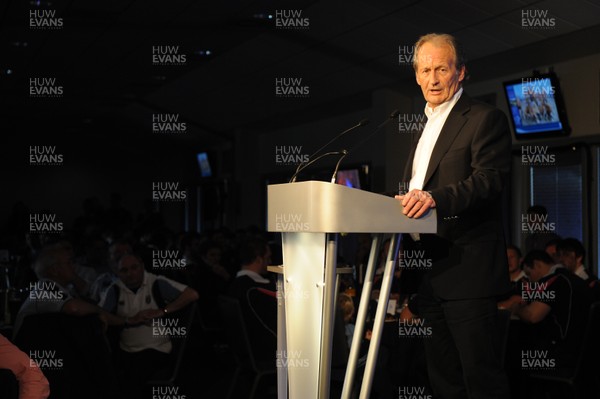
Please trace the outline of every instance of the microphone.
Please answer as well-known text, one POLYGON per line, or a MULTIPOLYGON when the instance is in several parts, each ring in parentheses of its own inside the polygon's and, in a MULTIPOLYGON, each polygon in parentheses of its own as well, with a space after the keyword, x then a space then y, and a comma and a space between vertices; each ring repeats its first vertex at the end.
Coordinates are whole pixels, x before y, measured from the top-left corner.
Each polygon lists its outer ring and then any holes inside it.
POLYGON ((342 151, 336 151, 324 153, 306 163, 301 165, 302 167, 297 170, 294 174, 289 181, 289 183, 294 183, 296 180, 298 174, 307 167, 309 166, 315 162, 327 156, 332 155, 339 155, 346 151, 344 150, 342 151))
POLYGON ((341 151, 342 155, 339 159, 334 170, 334 172, 331 179, 331 183, 335 183, 335 182, 340 164, 342 160, 346 157, 349 152, 346 150, 344 149, 341 151))
MULTIPOLYGON (((351 131, 359 127, 367 125, 370 121, 367 119, 362 119, 359 123, 343 131, 339 134, 335 136, 309 156, 309 160, 308 163, 312 163, 310 160, 321 151, 326 147, 346 134, 351 131)), ((295 182, 295 178, 301 170, 305 168, 305 165, 308 166, 307 163, 300 163, 296 169, 293 176, 290 180, 290 184, 291 183, 295 182)))
POLYGON ((331 179, 331 183, 335 183, 335 180, 337 176, 338 170, 342 160, 350 153, 356 148, 360 146, 375 134, 382 128, 392 120, 396 118, 399 114, 399 110, 394 110, 387 119, 377 126, 372 133, 360 142, 354 146, 349 150, 344 149, 340 151, 342 155, 338 161, 331 179))
POLYGON ((396 118, 399 114, 400 113, 398 110, 394 110, 389 116, 389 117, 376 127, 371 134, 348 150, 348 153, 350 153, 355 149, 363 144, 379 131, 382 128, 392 120, 396 118))

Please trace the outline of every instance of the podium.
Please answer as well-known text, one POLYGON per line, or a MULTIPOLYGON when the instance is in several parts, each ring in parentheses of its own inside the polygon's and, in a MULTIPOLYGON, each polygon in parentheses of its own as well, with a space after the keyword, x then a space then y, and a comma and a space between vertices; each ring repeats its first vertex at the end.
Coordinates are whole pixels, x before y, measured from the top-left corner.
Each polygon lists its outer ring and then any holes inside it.
POLYGON ((384 232, 393 234, 387 258, 360 394, 360 399, 367 399, 370 393, 392 279, 401 240, 401 233, 435 233, 437 228, 435 209, 431 209, 420 219, 411 219, 402 214, 402 204, 394 198, 326 182, 309 181, 296 183, 268 185, 268 232, 282 232, 283 256, 283 267, 269 269, 278 273, 277 286, 278 320, 277 351, 278 399, 302 399, 310 398, 329 399, 329 394, 333 325, 337 288, 336 272, 337 244, 337 233, 375 233, 368 262, 344 384, 342 399, 350 398, 372 284, 376 260, 384 232))

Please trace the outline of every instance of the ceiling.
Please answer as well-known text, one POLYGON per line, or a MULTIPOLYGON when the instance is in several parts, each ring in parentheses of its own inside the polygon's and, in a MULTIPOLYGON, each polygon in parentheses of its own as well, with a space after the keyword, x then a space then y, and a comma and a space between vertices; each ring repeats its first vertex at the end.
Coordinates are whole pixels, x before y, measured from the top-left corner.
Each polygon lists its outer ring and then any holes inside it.
POLYGON ((7 117, 14 122, 38 118, 56 123, 67 131, 86 129, 102 135, 121 134, 125 131, 148 133, 153 113, 176 113, 187 123, 189 134, 180 136, 182 140, 199 140, 208 145, 229 141, 236 129, 250 132, 267 131, 353 110, 369 108, 373 89, 385 87, 401 90, 415 90, 410 65, 399 65, 399 49, 412 45, 418 36, 431 31, 452 33, 464 43, 473 69, 478 69, 480 78, 508 67, 507 54, 535 48, 545 55, 526 52, 531 57, 563 57, 598 52, 600 20, 600 0, 491 0, 339 0, 317 1, 285 0, 285 15, 278 18, 276 12, 282 9, 282 1, 132 0, 68 0, 42 1, 6 0, 0 10, 0 104, 7 117), (32 99, 28 95, 30 77, 54 77, 65 89, 60 99, 32 99), (30 29, 30 10, 56 10, 55 18, 62 18, 64 26, 59 29, 30 29), (309 96, 282 98, 276 95, 276 80, 280 78, 302 79, 300 86, 308 86, 309 96), (186 56, 181 64, 155 65, 152 52, 155 46, 178 46, 177 54, 186 56), (554 27, 543 29, 522 27, 523 10, 537 10, 555 21, 554 27), (282 28, 275 24, 292 24, 288 18, 305 18, 304 27, 282 28))

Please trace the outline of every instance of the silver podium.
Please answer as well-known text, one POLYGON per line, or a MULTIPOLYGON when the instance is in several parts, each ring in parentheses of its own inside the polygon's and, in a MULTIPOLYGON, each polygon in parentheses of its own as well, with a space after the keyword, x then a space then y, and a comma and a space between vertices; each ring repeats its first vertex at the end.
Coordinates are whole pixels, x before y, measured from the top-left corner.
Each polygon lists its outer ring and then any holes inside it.
POLYGON ((435 233, 437 228, 435 209, 431 210, 420 219, 411 219, 403 215, 401 203, 393 198, 322 181, 268 185, 268 232, 282 232, 283 256, 282 273, 278 274, 278 345, 277 349, 278 399, 304 399, 308 398, 329 399, 329 389, 334 315, 337 287, 336 273, 337 233, 375 233, 365 276, 356 325, 346 372, 342 398, 349 398, 353 384, 361 339, 364 328, 376 260, 383 233, 393 233, 392 244, 388 253, 360 394, 361 399, 369 398, 390 289, 402 233, 435 233))

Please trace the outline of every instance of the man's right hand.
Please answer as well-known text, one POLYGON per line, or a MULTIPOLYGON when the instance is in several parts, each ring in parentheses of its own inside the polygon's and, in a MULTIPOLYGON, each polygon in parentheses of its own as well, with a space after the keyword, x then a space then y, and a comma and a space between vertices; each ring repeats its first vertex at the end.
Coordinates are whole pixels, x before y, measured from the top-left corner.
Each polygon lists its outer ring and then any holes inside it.
POLYGON ((404 195, 398 195, 394 197, 402 202, 403 210, 403 214, 410 218, 419 218, 425 214, 430 208, 435 208, 436 204, 435 201, 429 192, 416 189, 414 189, 404 195))

